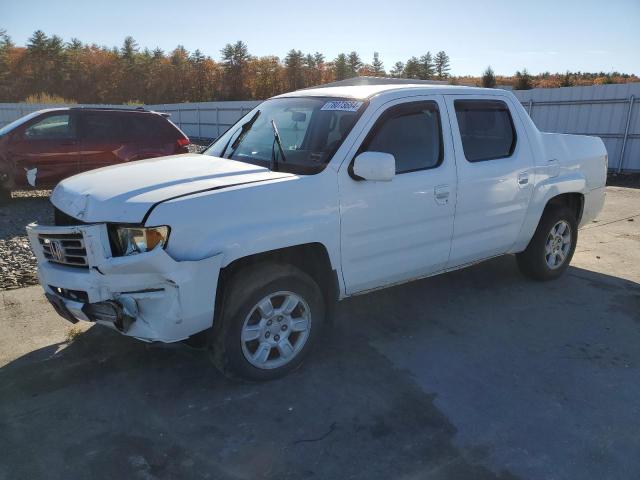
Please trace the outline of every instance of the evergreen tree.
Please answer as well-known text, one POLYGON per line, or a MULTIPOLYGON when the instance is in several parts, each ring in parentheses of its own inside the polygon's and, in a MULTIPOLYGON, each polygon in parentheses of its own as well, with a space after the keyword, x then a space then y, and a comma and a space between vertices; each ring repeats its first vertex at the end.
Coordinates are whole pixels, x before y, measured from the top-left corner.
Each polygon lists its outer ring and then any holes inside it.
POLYGON ((222 56, 223 76, 226 89, 226 99, 231 100, 240 100, 248 98, 248 92, 246 86, 246 80, 245 76, 248 62, 251 58, 246 45, 243 41, 239 41, 234 44, 227 44, 221 52, 222 56))
POLYGON ((350 68, 348 64, 347 56, 342 52, 334 61, 334 76, 336 81, 343 80, 349 77, 350 72, 350 68))
POLYGON ((0 99, 11 99, 11 95, 16 93, 12 85, 13 81, 11 73, 11 68, 9 60, 9 56, 11 51, 14 47, 10 37, 7 34, 5 30, 0 29, 0 99))
POLYGON ((124 60, 128 62, 134 62, 135 56, 138 51, 138 45, 135 41, 132 36, 127 36, 125 39, 121 48, 121 55, 124 60))
POLYGON ((444 51, 441 51, 436 54, 435 59, 435 72, 438 78, 442 80, 448 77, 450 68, 449 57, 444 51))
POLYGON ((296 90, 304 87, 304 71, 303 73, 304 55, 300 50, 291 49, 288 53, 284 60, 287 83, 288 90, 296 90))
POLYGON ((371 73, 375 76, 385 76, 386 74, 383 63, 380 59, 379 56, 378 52, 374 52, 373 57, 373 62, 371 66, 371 73))
POLYGON ((398 78, 402 77, 404 73, 404 63, 399 61, 394 64, 394 65, 390 72, 391 77, 398 78))
POLYGON ((516 72, 515 77, 514 86, 514 90, 527 90, 533 88, 532 81, 530 76, 526 68, 522 72, 518 71, 516 72))
POLYGON ((421 56, 419 62, 420 60, 420 65, 421 69, 420 76, 421 79, 430 79, 434 76, 435 72, 435 67, 431 53, 428 51, 426 54, 421 56))
POLYGON ((317 51, 314 55, 314 61, 317 68, 322 68, 325 62, 325 57, 322 53, 318 52, 317 51))
POLYGON ((348 69, 348 77, 353 77, 358 76, 359 69, 363 66, 363 64, 357 52, 353 51, 348 55, 347 63, 348 69))
POLYGON ((25 74, 26 84, 26 94, 49 93, 54 93, 49 76, 50 66, 48 56, 48 51, 49 39, 43 31, 37 30, 29 39, 27 46, 28 68, 25 74))
POLYGON ((486 70, 484 72, 482 78, 482 87, 487 88, 495 88, 496 86, 496 78, 491 66, 488 66, 486 70))
POLYGON ((422 70, 421 65, 417 57, 413 56, 406 63, 404 67, 403 77, 411 79, 420 79, 422 76, 422 70))

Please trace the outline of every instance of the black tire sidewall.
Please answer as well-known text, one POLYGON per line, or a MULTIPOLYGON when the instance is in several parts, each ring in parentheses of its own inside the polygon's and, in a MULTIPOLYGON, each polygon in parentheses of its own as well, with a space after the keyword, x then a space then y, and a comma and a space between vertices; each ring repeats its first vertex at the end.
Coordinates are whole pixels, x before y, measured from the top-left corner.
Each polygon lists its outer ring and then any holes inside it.
POLYGON ((300 366, 305 358, 312 349, 325 321, 325 304, 319 287, 308 275, 296 269, 290 269, 289 273, 277 272, 280 276, 271 280, 265 278, 266 283, 256 288, 243 289, 243 281, 234 282, 235 291, 229 295, 236 297, 228 301, 233 310, 228 316, 223 315, 225 324, 224 333, 224 365, 225 371, 250 380, 269 380, 281 377, 300 366), (311 315, 311 325, 309 335, 304 346, 294 359, 284 366, 273 369, 261 369, 254 366, 246 359, 242 350, 241 333, 244 321, 246 317, 257 303, 263 298, 278 291, 289 291, 297 294, 303 298, 309 307, 311 315))
POLYGON ((552 280, 561 276, 567 269, 572 259, 577 244, 578 234, 578 225, 574 214, 569 208, 562 206, 557 206, 548 208, 545 212, 530 243, 525 251, 518 255, 518 262, 524 274, 538 280, 552 280), (564 262, 559 268, 552 269, 547 265, 545 257, 545 251, 546 241, 552 227, 561 220, 567 221, 571 229, 571 244, 570 249, 564 262))

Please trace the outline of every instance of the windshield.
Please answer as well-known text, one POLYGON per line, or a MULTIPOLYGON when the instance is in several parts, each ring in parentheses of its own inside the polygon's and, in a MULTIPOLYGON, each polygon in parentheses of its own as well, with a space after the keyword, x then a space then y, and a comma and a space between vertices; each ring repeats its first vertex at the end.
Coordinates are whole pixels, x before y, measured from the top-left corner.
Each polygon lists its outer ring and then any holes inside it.
POLYGON ((37 112, 33 112, 14 121, 0 128, 0 136, 10 132, 15 128, 21 125, 35 117, 43 113, 39 111, 37 112))
POLYGON ((278 98, 266 101, 250 112, 216 141, 203 153, 210 155, 236 160, 292 173, 306 175, 321 172, 346 137, 366 106, 366 102, 348 99, 320 97, 292 97, 290 98, 278 98), (276 141, 279 133, 280 145, 276 141))

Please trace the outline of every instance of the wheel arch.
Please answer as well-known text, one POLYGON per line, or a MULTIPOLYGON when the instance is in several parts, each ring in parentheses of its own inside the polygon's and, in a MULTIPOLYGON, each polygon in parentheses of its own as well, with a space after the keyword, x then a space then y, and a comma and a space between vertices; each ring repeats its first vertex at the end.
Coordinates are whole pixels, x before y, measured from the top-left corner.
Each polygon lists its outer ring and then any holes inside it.
POLYGON ((579 225, 583 214, 585 201, 586 181, 582 174, 576 172, 571 174, 549 178, 539 183, 533 192, 528 211, 522 226, 517 240, 510 252, 515 253, 522 251, 526 248, 546 210, 555 205, 565 205, 572 209, 576 215, 576 219, 579 225))
POLYGON ((340 285, 338 273, 332 266, 328 250, 322 243, 315 242, 286 247, 252 254, 235 259, 224 266, 220 272, 218 283, 214 318, 219 318, 225 297, 225 289, 232 277, 247 268, 263 263, 278 263, 292 265, 300 269, 316 281, 322 292, 327 306, 328 312, 332 312, 332 307, 340 297, 340 285))
POLYGON ((583 193, 579 192, 569 192, 565 193, 562 193, 550 198, 547 202, 544 209, 543 214, 550 208, 557 206, 566 206, 574 213, 577 223, 580 224, 584 208, 585 197, 583 193))

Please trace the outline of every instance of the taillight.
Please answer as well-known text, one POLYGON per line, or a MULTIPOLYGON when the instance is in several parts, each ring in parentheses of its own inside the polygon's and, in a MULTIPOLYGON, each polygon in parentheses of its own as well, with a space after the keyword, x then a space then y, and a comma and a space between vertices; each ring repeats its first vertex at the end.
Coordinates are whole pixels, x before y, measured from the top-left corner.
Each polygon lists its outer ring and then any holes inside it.
POLYGON ((187 138, 179 138, 177 141, 177 146, 180 147, 185 147, 189 145, 190 144, 190 140, 187 138))

